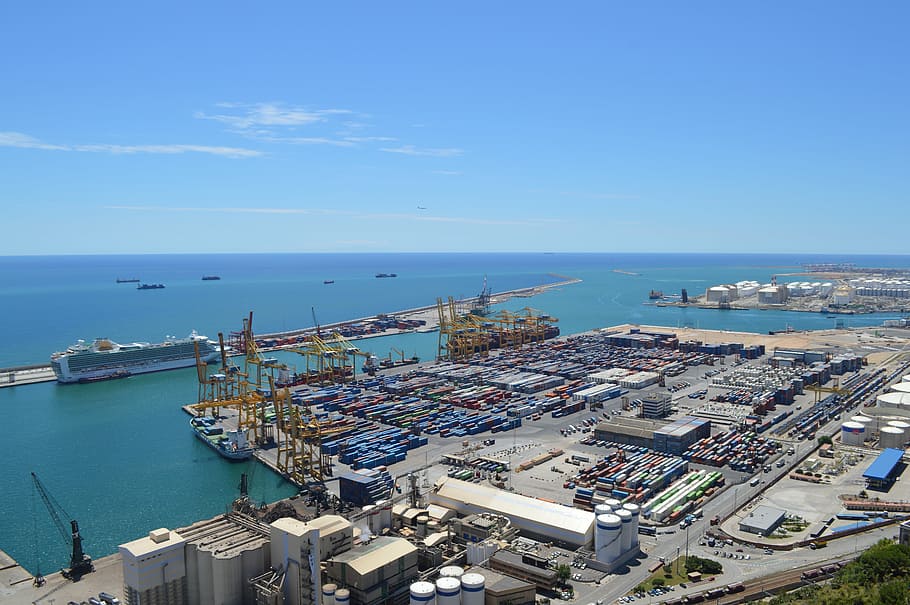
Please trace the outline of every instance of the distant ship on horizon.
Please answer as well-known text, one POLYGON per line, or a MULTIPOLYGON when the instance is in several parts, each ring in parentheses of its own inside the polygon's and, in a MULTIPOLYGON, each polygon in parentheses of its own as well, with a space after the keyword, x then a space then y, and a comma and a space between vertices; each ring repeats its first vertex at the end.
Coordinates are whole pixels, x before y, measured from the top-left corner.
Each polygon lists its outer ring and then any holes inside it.
POLYGON ((117 278, 115 283, 138 283, 140 280, 137 278, 117 278))

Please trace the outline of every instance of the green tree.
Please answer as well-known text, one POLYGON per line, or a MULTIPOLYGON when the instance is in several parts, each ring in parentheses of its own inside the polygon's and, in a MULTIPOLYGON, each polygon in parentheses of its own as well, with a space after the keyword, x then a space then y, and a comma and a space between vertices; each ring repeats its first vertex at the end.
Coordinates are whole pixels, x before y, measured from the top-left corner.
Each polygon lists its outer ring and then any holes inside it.
POLYGON ((662 578, 655 578, 651 581, 651 585, 654 587, 661 587, 665 585, 666 583, 664 579, 662 578))
POLYGON ((830 444, 833 445, 833 442, 832 437, 824 435, 818 437, 817 440, 819 446, 826 444, 830 444))
POLYGON ((557 577, 560 582, 561 583, 565 584, 567 580, 571 577, 571 569, 567 564, 562 564, 557 567, 557 577))
POLYGON ((908 583, 904 580, 894 580, 878 586, 879 598, 878 602, 884 605, 908 605, 908 583))

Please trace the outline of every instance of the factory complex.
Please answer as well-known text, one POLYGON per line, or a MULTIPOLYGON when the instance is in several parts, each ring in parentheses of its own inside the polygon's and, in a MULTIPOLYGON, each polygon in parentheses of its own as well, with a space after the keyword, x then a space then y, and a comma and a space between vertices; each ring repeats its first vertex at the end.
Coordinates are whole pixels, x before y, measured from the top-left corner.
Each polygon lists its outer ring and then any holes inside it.
MULTIPOLYGON (((899 503, 910 417, 910 362, 893 344, 904 335, 898 330, 867 338, 859 348, 852 331, 831 331, 809 342, 806 335, 775 337, 620 325, 588 333, 516 346, 328 384, 275 388, 257 409, 275 425, 258 427, 253 444, 271 435, 278 447, 257 447, 256 458, 300 485, 300 496, 268 506, 253 506, 243 489, 226 514, 182 528, 159 529, 119 547, 120 599, 129 604, 476 605, 522 605, 570 600, 580 591, 593 596, 624 593, 644 579, 658 533, 699 524, 717 539, 795 548, 883 523, 899 503), (819 505, 824 515, 848 521, 846 529, 806 512, 801 520, 797 491, 807 494, 802 508, 819 505), (847 500, 844 485, 863 483, 847 500), (817 437, 830 435, 833 439, 819 450, 817 437)), ((244 427, 243 408, 220 419, 244 427)))

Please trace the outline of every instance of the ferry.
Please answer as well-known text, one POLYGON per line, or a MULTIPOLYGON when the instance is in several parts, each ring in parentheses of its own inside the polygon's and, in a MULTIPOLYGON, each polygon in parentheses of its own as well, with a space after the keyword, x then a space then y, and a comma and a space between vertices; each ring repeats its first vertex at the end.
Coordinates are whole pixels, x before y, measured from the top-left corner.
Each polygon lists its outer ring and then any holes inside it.
POLYGON ((97 338, 90 344, 80 340, 63 351, 54 353, 51 357, 51 365, 59 383, 66 384, 120 378, 125 376, 195 366, 195 345, 199 348, 200 358, 207 362, 214 361, 220 358, 219 350, 213 341, 193 331, 188 337, 180 339, 172 338, 157 344, 142 342, 119 344, 107 338, 97 338))
POLYGON ((225 458, 232 461, 239 461, 248 460, 253 455, 253 449, 247 440, 244 432, 240 430, 225 430, 215 419, 206 417, 195 417, 189 422, 197 438, 225 458))

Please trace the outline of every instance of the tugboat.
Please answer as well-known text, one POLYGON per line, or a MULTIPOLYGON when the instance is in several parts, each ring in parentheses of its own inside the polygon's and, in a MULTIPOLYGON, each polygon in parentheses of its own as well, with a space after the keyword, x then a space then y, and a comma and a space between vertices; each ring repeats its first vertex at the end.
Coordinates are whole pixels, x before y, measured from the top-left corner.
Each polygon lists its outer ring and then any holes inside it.
POLYGON ((166 285, 159 283, 157 284, 141 284, 136 288, 139 290, 164 289, 166 285))

